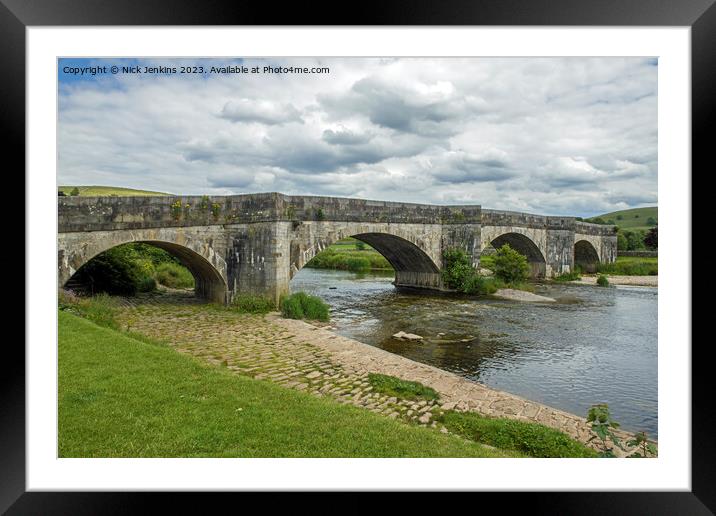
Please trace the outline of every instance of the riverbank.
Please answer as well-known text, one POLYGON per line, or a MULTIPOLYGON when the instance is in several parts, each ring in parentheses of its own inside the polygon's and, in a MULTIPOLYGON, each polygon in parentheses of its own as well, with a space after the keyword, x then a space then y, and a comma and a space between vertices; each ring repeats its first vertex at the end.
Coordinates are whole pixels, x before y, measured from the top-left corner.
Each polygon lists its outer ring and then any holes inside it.
POLYGON ((231 371, 306 392, 318 397, 327 397, 396 419, 442 431, 439 415, 449 411, 466 412, 539 424, 558 430, 586 445, 592 433, 584 418, 491 388, 429 365, 423 364, 337 334, 329 329, 301 321, 282 319, 276 312, 265 317, 239 315, 228 311, 197 305, 144 304, 131 301, 119 314, 120 324, 130 324, 132 330, 156 339, 163 340, 180 352, 187 353, 213 364, 221 365, 231 371), (439 392, 440 400, 422 401, 402 399, 374 392, 367 378, 377 373, 420 383, 439 392))
POLYGON ((520 457, 520 453, 507 452, 436 431, 403 424, 375 414, 264 381, 260 381, 236 374, 224 367, 214 367, 160 344, 140 341, 121 331, 100 327, 85 319, 59 311, 58 453, 59 457, 520 457))
MULTIPOLYGON (((611 285, 640 286, 658 287, 658 276, 639 276, 617 275, 605 275, 611 285)), ((572 281, 571 283, 590 285, 596 285, 597 281, 598 275, 582 275, 581 279, 572 281)))

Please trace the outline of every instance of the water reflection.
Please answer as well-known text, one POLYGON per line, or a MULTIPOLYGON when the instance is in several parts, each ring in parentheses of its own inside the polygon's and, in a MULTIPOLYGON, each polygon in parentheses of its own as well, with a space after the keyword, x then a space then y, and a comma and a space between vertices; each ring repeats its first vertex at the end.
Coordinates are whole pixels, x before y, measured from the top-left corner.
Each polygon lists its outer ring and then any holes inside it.
POLYGON ((583 416, 592 403, 608 402, 616 419, 628 430, 644 430, 653 436, 657 435, 657 291, 653 288, 628 287, 606 288, 576 285, 537 285, 536 293, 558 299, 558 303, 541 304, 482 299, 477 300, 395 289, 392 284, 393 274, 357 274, 341 271, 303 269, 290 284, 293 291, 303 290, 320 296, 332 306, 332 322, 339 333, 397 354, 450 371, 497 388, 583 416), (391 336, 401 330, 423 336, 423 341, 402 341, 391 336))

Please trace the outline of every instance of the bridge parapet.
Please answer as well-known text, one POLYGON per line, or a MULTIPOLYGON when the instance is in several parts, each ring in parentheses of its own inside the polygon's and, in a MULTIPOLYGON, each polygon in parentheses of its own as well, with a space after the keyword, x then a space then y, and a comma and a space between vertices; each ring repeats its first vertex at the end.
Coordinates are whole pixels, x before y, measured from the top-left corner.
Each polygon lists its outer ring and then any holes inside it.
POLYGON ((442 206, 345 198, 309 196, 287 196, 277 192, 228 196, 160 196, 58 197, 59 232, 100 231, 193 226, 202 225, 247 224, 261 222, 295 221, 332 221, 378 223, 451 224, 480 223, 481 207, 477 205, 455 206, 442 206))
POLYGON ((576 221, 574 229, 576 233, 599 236, 616 236, 616 226, 612 225, 604 225, 584 222, 580 221, 576 221))

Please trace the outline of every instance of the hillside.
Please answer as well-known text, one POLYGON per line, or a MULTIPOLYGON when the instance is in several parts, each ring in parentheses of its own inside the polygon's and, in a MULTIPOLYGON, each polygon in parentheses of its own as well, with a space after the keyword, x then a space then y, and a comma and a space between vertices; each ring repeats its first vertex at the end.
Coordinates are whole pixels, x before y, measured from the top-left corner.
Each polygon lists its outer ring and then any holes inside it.
POLYGON ((77 186, 73 185, 69 186, 59 186, 58 190, 63 192, 68 196, 74 187, 79 188, 80 196, 109 196, 113 195, 118 196, 167 196, 171 194, 161 192, 140 190, 127 188, 104 186, 77 186))
POLYGON ((639 208, 617 211, 598 215, 592 218, 600 218, 606 221, 613 220, 616 225, 621 229, 636 230, 647 230, 653 227, 647 224, 648 218, 654 218, 658 223, 658 206, 639 208))

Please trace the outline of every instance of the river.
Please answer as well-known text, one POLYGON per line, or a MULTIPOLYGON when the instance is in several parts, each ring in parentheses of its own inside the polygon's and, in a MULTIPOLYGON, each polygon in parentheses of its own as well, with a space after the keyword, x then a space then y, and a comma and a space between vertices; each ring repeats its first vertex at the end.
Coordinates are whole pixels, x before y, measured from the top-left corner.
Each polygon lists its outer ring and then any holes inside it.
POLYGON ((377 273, 356 274, 350 272, 304 268, 292 280, 290 289, 318 295, 331 306, 331 319, 337 333, 420 362, 426 363, 501 390, 585 417, 590 404, 608 402, 613 418, 629 431, 646 431, 653 439, 658 436, 657 413, 657 289, 650 287, 603 287, 563 284, 538 284, 534 293, 558 299, 558 303, 524 303, 492 299, 469 299, 432 293, 399 291, 392 284, 393 274, 377 273), (400 341, 391 337, 400 330, 424 336, 422 341, 400 341))

